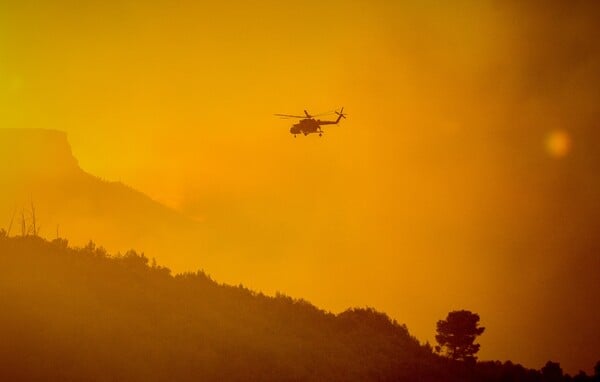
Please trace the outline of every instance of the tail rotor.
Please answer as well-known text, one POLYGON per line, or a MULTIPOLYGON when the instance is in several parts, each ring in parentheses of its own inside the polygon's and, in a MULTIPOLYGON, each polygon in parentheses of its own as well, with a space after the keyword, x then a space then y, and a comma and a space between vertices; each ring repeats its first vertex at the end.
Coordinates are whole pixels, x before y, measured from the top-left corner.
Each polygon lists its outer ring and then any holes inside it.
POLYGON ((347 114, 344 114, 343 112, 344 108, 342 107, 339 112, 337 111, 335 111, 335 115, 336 113, 338 117, 337 120, 338 123, 342 118, 346 119, 347 114))

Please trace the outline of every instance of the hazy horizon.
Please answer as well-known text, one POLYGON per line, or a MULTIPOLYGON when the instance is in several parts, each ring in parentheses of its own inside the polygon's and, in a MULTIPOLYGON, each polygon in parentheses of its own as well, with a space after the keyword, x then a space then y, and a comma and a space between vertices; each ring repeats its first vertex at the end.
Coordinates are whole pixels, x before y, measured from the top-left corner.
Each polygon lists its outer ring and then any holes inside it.
MULTIPOLYGON (((592 368, 600 342, 600 240, 597 236, 600 216, 600 171, 598 112, 600 93, 599 5, 586 2, 458 2, 451 5, 429 1, 398 4, 382 1, 280 3, 270 2, 201 5, 187 0, 176 4, 155 0, 148 2, 20 3, 0 5, 0 119, 3 127, 55 129, 66 132, 81 169, 97 177, 123 183, 186 216, 203 228, 211 259, 189 252, 180 262, 205 269, 219 280, 273 293, 280 290, 335 312, 351 306, 373 306, 405 324, 420 340, 433 342, 435 323, 453 309, 469 309, 480 314, 486 330, 481 341, 481 359, 509 359, 537 369, 551 358, 571 373, 592 368), (349 118, 327 129, 323 137, 289 135, 291 122, 275 118, 274 113, 324 112, 344 106, 349 118)), ((72 236, 96 235, 82 224, 72 236)), ((14 202, 0 192, 1 201, 9 210, 14 202)), ((115 236, 108 228, 97 235, 115 236)))

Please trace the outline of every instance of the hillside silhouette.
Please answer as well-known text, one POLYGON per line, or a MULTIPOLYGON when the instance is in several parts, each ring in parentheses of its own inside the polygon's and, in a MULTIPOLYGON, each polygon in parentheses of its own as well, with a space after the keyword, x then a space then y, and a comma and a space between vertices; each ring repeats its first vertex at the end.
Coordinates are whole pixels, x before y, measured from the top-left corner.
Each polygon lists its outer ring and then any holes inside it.
MULTIPOLYGON (((91 243, 82 248, 71 248, 63 238, 50 242, 35 236, 9 237, 0 231, 0 339, 0 380, 20 381, 87 380, 167 381, 216 380, 296 381, 311 380, 336 381, 550 381, 563 371, 553 363, 546 374, 509 363, 483 362, 470 364, 451 360, 434 354, 429 345, 422 345, 409 333, 408 329, 373 309, 351 309, 336 315, 321 310, 307 302, 282 295, 270 297, 243 287, 218 284, 203 272, 172 275, 170 270, 133 251, 112 256, 91 243)), ((593 380, 580 375, 580 381, 593 380)))

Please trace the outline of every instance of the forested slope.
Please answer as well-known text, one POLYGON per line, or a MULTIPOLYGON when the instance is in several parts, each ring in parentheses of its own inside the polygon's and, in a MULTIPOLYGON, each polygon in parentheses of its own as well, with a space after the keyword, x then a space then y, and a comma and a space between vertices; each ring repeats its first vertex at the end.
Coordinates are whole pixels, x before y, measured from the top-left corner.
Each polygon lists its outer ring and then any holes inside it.
POLYGON ((70 248, 65 240, 60 239, 49 242, 34 236, 9 238, 0 234, 0 362, 0 380, 100 380, 147 381, 225 380, 296 381, 304 380, 355 381, 379 380, 409 381, 510 380, 540 380, 540 374, 517 366, 494 363, 466 365, 439 357, 410 335, 406 327, 371 309, 352 309, 337 315, 320 310, 309 303, 282 295, 270 297, 243 288, 217 284, 203 272, 175 275, 135 252, 112 256, 91 244, 84 248, 70 248))

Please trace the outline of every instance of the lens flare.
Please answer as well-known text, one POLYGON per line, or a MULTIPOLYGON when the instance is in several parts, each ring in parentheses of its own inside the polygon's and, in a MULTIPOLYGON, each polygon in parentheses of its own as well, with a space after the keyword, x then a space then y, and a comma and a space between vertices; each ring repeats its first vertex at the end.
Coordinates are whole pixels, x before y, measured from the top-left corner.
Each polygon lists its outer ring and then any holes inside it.
POLYGON ((552 157, 559 158, 565 157, 571 150, 572 144, 570 136, 566 131, 562 130, 554 130, 547 135, 546 140, 546 150, 552 157))

